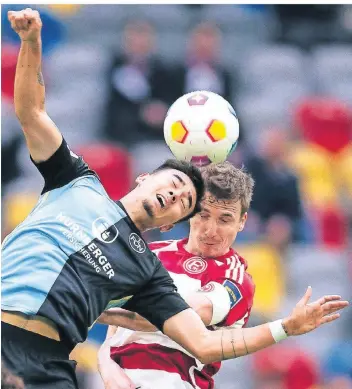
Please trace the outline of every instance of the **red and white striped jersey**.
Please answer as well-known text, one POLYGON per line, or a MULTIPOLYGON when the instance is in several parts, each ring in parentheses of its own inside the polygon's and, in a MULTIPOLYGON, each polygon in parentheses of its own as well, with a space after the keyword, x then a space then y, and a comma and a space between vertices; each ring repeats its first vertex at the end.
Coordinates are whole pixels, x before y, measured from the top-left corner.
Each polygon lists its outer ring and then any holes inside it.
MULTIPOLYGON (((181 389, 214 389, 213 375, 217 373, 220 367, 220 362, 204 365, 176 343, 160 332, 148 333, 119 328, 111 340, 111 356, 127 373, 135 384, 142 389, 181 389)), ((226 255, 214 258, 202 258, 189 253, 184 249, 187 239, 176 241, 153 242, 149 246, 159 258, 173 279, 180 294, 184 297, 201 289, 206 291, 210 282, 216 282, 224 285, 230 296, 230 310, 225 318, 217 327, 221 326, 242 327, 247 323, 252 307, 255 287, 251 277, 247 272, 247 262, 231 248, 226 255)))

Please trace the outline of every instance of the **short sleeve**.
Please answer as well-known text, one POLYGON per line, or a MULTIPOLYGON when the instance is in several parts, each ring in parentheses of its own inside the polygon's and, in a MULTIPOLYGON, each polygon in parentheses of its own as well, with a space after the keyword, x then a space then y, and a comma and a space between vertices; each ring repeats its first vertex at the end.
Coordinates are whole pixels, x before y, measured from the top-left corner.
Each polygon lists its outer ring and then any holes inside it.
POLYGON ((255 290, 255 286, 249 274, 245 273, 243 280, 241 283, 232 279, 218 279, 217 282, 221 282, 224 287, 227 291, 230 297, 230 310, 223 322, 218 325, 221 326, 244 327, 249 318, 253 303, 254 294, 255 290))
POLYGON ((88 166, 83 159, 72 152, 69 148, 64 138, 63 139, 61 145, 49 159, 43 162, 37 163, 31 158, 32 161, 44 178, 44 187, 42 191, 42 194, 54 189, 59 188, 67 184, 76 178, 87 175, 97 175, 94 171, 90 170, 88 166))
POLYGON ((136 312, 145 318, 162 331, 165 321, 184 310, 190 308, 189 306, 177 292, 177 289, 168 273, 159 260, 156 269, 150 282, 148 283, 122 307, 125 309, 136 312))

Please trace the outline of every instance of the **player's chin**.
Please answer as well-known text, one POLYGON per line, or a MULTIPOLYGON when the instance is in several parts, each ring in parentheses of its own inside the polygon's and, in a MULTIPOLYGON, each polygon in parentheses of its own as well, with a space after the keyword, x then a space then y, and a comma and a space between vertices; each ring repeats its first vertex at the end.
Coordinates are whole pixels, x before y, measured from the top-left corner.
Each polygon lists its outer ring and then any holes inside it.
POLYGON ((143 207, 147 214, 150 218, 154 218, 155 216, 155 208, 153 204, 153 203, 146 199, 142 201, 143 207))
POLYGON ((219 251, 219 250, 216 244, 209 244, 202 242, 201 247, 202 245, 202 256, 206 257, 213 256, 217 256, 219 251))

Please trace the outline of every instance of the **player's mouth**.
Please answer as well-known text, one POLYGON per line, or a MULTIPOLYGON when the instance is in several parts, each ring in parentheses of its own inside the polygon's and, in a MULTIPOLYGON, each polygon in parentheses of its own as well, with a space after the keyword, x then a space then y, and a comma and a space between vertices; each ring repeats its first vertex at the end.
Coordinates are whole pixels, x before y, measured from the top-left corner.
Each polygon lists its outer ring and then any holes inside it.
POLYGON ((205 241, 202 239, 199 240, 205 245, 210 246, 216 245, 216 243, 214 242, 209 242, 205 241))
POLYGON ((157 193, 156 198, 159 204, 161 209, 164 209, 166 207, 167 203, 167 202, 164 196, 160 194, 158 194, 157 193))

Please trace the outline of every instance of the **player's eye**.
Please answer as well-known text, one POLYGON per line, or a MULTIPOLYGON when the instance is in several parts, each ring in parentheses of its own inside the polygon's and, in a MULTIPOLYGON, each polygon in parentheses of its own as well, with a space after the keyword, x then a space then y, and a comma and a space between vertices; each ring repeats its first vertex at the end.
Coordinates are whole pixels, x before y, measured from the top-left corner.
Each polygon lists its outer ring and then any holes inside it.
POLYGON ((176 184, 174 180, 172 180, 173 185, 176 189, 177 188, 176 184))
POLYGON ((183 205, 184 211, 186 209, 183 199, 181 199, 182 207, 183 205))

